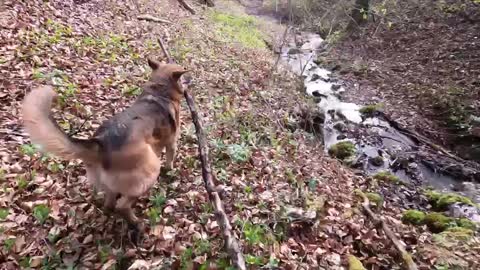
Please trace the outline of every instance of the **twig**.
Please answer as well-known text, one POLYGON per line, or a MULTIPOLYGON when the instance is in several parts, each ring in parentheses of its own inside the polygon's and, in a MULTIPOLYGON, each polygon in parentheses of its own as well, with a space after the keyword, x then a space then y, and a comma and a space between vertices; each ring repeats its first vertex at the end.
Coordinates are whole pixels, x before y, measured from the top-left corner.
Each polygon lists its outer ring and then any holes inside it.
POLYGON ((68 135, 70 137, 75 135, 82 131, 83 128, 87 121, 91 119, 91 115, 87 117, 79 127, 69 132, 68 135))
POLYGON ((139 20, 142 20, 155 22, 162 23, 172 24, 172 22, 168 20, 152 16, 152 15, 147 14, 144 14, 142 15, 137 16, 138 21, 139 20))
POLYGON ((192 14, 194 15, 196 13, 194 9, 184 0, 178 0, 179 3, 187 10, 192 14))
POLYGON ((404 246, 398 239, 393 232, 385 222, 381 219, 371 210, 369 201, 363 192, 359 191, 357 194, 363 198, 362 207, 366 213, 368 217, 370 217, 375 225, 381 227, 385 234, 392 242, 397 250, 400 254, 402 258, 405 263, 406 269, 411 270, 417 270, 418 268, 416 264, 413 260, 410 254, 406 251, 404 246))
MULTIPOLYGON (((214 183, 209 160, 208 146, 201 122, 198 115, 194 101, 188 90, 184 89, 184 95, 191 113, 193 122, 195 127, 198 140, 199 157, 202 165, 202 176, 210 201, 212 204, 215 211, 215 216, 222 230, 223 237, 225 242, 225 247, 235 268, 242 270, 246 270, 246 266, 244 258, 239 245, 232 231, 232 227, 228 217, 224 210, 223 203, 220 196, 219 191, 214 183)), ((169 63, 173 63, 174 61, 171 57, 161 39, 157 39, 169 63)))

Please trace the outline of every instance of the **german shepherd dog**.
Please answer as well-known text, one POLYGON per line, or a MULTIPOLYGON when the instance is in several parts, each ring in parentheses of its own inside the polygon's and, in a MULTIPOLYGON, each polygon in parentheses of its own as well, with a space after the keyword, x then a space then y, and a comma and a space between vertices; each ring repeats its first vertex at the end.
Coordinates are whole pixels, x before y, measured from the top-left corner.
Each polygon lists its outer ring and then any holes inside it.
POLYGON ((95 187, 105 192, 104 208, 108 214, 114 210, 124 218, 132 228, 139 232, 143 231, 142 224, 133 212, 132 206, 138 197, 145 193, 155 184, 161 168, 161 162, 159 158, 163 150, 166 149, 166 170, 172 169, 180 127, 180 101, 183 95, 183 90, 179 80, 186 70, 177 64, 163 64, 149 58, 148 63, 152 70, 151 78, 142 87, 143 92, 130 107, 112 117, 101 125, 90 139, 76 139, 67 135, 50 116, 52 101, 57 95, 50 86, 43 86, 35 89, 26 95, 23 105, 23 119, 25 128, 31 137, 31 141, 41 146, 42 150, 51 153, 64 159, 79 159, 83 161, 86 167, 87 178, 95 187))

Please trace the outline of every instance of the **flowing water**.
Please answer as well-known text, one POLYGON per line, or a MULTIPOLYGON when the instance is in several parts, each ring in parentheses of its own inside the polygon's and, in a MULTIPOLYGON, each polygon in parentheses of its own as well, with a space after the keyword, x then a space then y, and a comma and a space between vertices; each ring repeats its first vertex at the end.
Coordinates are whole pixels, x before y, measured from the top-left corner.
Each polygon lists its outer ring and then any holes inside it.
MULTIPOLYGON (((315 97, 318 107, 325 116, 325 121, 323 127, 323 133, 324 151, 328 151, 331 146, 341 141, 350 141, 356 145, 356 156, 352 163, 370 176, 381 171, 388 171, 396 175, 401 179, 411 183, 429 185, 439 190, 453 192, 453 187, 458 186, 459 182, 450 176, 438 173, 418 161, 418 157, 412 155, 420 148, 413 140, 394 127, 380 115, 367 117, 363 116, 360 111, 361 107, 357 104, 344 102, 341 99, 341 93, 348 90, 341 86, 337 80, 331 77, 331 72, 316 64, 315 61, 324 44, 322 38, 318 35, 310 33, 300 33, 294 38, 287 39, 287 45, 282 48, 280 54, 281 62, 304 79, 305 92, 309 95, 315 97)), ((480 223, 480 211, 474 207, 462 205, 455 205, 451 210, 457 216, 465 216, 480 223)), ((465 192, 461 193, 470 197, 476 202, 480 202, 478 191, 475 186, 472 193, 465 192)))

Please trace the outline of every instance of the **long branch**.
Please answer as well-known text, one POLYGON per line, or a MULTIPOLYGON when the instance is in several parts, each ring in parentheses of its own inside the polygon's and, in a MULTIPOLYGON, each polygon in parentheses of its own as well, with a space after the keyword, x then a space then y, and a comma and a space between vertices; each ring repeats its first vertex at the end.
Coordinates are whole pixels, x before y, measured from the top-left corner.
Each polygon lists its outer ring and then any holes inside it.
POLYGON ((397 250, 400 254, 405 264, 407 270, 417 270, 418 268, 411 256, 406 250, 404 246, 389 227, 384 221, 380 218, 371 210, 369 201, 365 194, 361 191, 357 193, 363 198, 362 207, 366 213, 372 220, 375 225, 380 225, 385 234, 392 242, 397 250))
MULTIPOLYGON (((222 230, 222 234, 225 242, 225 247, 236 269, 246 270, 246 266, 244 258, 239 245, 232 231, 232 227, 228 217, 224 209, 223 203, 214 183, 209 160, 208 150, 208 146, 202 125, 195 105, 194 100, 187 89, 185 89, 184 93, 189 109, 191 113, 193 122, 195 127, 198 140, 199 157, 201 162, 202 170, 202 175, 207 193, 215 211, 215 216, 222 230)), ((158 39, 159 44, 169 63, 173 63, 174 62, 161 39, 158 39)))

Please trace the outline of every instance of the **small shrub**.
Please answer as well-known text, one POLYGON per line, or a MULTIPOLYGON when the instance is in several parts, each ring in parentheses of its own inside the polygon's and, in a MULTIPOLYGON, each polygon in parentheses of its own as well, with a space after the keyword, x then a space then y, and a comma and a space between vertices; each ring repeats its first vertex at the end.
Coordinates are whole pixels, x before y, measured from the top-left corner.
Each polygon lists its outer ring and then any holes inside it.
POLYGON ((404 212, 402 217, 402 221, 407 224, 419 225, 423 225, 425 222, 426 213, 416 210, 408 210, 404 212))
POLYGON ((355 145, 352 142, 348 141, 343 141, 335 144, 330 147, 328 151, 329 155, 330 155, 339 159, 343 160, 350 157, 354 155, 356 151, 355 145))

